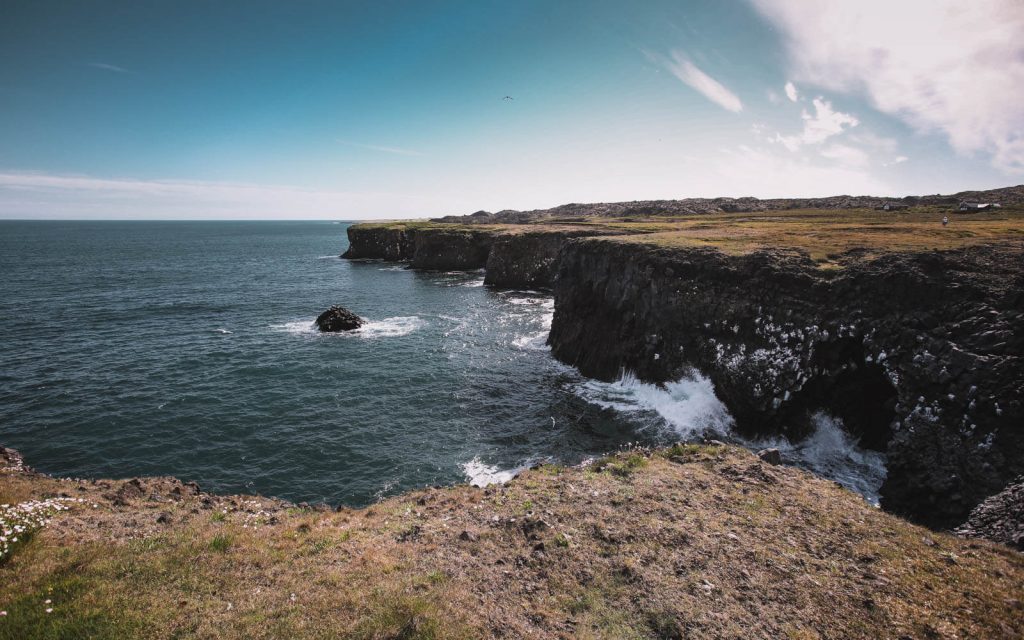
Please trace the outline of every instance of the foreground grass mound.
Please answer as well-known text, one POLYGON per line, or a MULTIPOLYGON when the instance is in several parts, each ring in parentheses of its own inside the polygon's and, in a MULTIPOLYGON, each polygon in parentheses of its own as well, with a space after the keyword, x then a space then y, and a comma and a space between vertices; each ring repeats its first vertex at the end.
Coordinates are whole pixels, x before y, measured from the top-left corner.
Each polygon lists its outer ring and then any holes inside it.
POLYGON ((767 465, 745 450, 731 447, 686 445, 654 452, 629 452, 603 459, 583 470, 546 466, 526 472, 506 486, 481 489, 463 487, 412 492, 361 510, 317 510, 261 497, 215 496, 168 477, 119 481, 62 481, 20 470, 0 472, 0 503, 16 504, 32 499, 69 498, 70 509, 55 516, 0 567, 0 638, 900 638, 1024 638, 1024 555, 993 543, 963 540, 908 524, 865 503, 858 495, 796 469, 767 465))

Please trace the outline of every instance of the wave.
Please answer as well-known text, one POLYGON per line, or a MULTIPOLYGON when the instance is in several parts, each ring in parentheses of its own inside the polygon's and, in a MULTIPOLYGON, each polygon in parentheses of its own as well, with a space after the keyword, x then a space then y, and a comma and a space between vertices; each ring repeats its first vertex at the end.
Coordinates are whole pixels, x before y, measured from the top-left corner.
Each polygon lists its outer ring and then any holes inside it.
POLYGON ((416 316, 409 316, 407 317, 398 317, 386 318, 379 321, 372 321, 367 323, 360 328, 351 334, 365 338, 392 337, 404 336, 425 325, 425 321, 416 316))
POLYGON ((416 316, 386 318, 378 321, 368 321, 361 327, 353 331, 330 333, 322 333, 317 330, 314 322, 310 320, 299 320, 271 326, 272 329, 284 331, 296 335, 315 335, 327 337, 354 338, 374 339, 385 337, 397 337, 407 335, 426 324, 422 319, 416 316))
POLYGON ((300 320, 274 325, 270 325, 272 329, 285 331, 292 334, 317 334, 314 321, 304 320, 300 320))
POLYGON ((489 465, 485 463, 477 456, 471 460, 461 465, 463 472, 469 481, 470 485, 478 487, 485 487, 494 484, 503 484, 514 478, 525 467, 518 467, 513 469, 503 470, 494 465, 489 465))
POLYGON ((860 448, 857 440, 845 431, 841 420, 819 411, 812 416, 815 431, 801 442, 792 443, 784 438, 744 439, 733 432, 734 420, 714 393, 713 385, 706 377, 695 374, 661 385, 640 382, 632 374, 625 374, 620 380, 610 383, 587 381, 576 385, 575 390, 582 397, 593 404, 625 414, 656 416, 659 427, 668 429, 681 440, 691 440, 703 437, 716 437, 735 442, 753 450, 777 447, 785 463, 806 469, 820 476, 833 480, 862 495, 873 504, 878 504, 880 488, 886 477, 886 458, 884 454, 860 448))
POLYGON ((610 383, 589 380, 575 386, 577 393, 590 403, 622 413, 654 413, 681 439, 691 439, 708 435, 725 435, 731 432, 733 419, 719 399, 714 394, 713 386, 708 378, 695 373, 676 381, 658 385, 640 382, 633 374, 626 373, 617 381, 610 383))
POLYGON ((549 328, 539 332, 527 334, 513 340, 512 344, 519 349, 528 350, 550 350, 547 344, 547 340, 549 333, 549 328))
POLYGON ((879 491, 887 475, 886 457, 883 453, 859 448, 857 439, 845 431, 841 420, 820 411, 811 416, 816 431, 799 443, 791 443, 783 438, 766 439, 750 442, 756 448, 776 447, 785 461, 810 470, 819 475, 833 480, 863 495, 876 506, 879 501, 879 491))

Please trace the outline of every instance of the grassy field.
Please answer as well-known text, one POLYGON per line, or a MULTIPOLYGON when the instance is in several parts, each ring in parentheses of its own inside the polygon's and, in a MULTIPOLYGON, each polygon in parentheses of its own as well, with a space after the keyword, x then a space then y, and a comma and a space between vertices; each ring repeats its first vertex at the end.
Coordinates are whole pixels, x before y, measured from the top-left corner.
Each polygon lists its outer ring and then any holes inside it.
POLYGON ((401 221, 365 224, 369 227, 391 227, 452 230, 476 230, 497 233, 521 233, 528 230, 587 229, 595 231, 613 231, 629 234, 609 236, 606 241, 639 243, 663 247, 710 247, 729 254, 741 254, 760 249, 789 249, 804 252, 817 262, 827 265, 844 253, 858 249, 867 255, 895 251, 920 251, 950 249, 997 242, 1024 243, 1024 209, 1009 207, 992 212, 960 213, 945 207, 921 207, 896 212, 862 209, 840 210, 796 210, 744 213, 714 213, 672 218, 627 219, 603 218, 562 220, 550 219, 527 225, 472 225, 418 221, 401 221), (949 225, 943 226, 941 222, 943 216, 949 216, 949 225))
POLYGON ((172 478, 137 481, 62 481, 11 470, 0 475, 0 501, 9 503, 65 495, 72 505, 15 549, 0 571, 0 638, 727 638, 1018 638, 1024 635, 1024 555, 991 543, 962 540, 916 527, 866 504, 859 496, 796 469, 766 465, 745 450, 721 446, 682 445, 655 452, 624 452, 579 470, 547 466, 526 472, 506 486, 483 490, 466 486, 409 493, 360 510, 315 510, 264 498, 199 494, 172 478))

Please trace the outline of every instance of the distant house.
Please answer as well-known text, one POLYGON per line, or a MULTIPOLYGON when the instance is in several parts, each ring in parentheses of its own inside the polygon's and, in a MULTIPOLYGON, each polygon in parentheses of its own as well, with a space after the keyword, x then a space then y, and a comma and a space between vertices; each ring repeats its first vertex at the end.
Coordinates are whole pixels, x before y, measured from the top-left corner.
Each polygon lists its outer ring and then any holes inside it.
POLYGON ((999 208, 1002 206, 997 203, 984 203, 963 201, 958 205, 958 210, 963 211, 983 210, 993 208, 999 208))
POLYGON ((886 211, 891 211, 907 209, 909 205, 900 203, 887 202, 882 205, 879 209, 886 211))

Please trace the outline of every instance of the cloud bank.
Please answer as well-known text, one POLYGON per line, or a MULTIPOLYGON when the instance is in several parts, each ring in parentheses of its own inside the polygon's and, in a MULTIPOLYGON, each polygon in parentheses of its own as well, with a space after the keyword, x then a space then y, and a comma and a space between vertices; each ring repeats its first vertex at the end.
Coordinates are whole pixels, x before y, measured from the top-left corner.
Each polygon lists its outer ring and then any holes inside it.
POLYGON ((1024 57, 1024 7, 1020 0, 925 0, 860 0, 856 2, 765 0, 750 0, 754 7, 782 32, 790 61, 790 74, 797 80, 836 91, 865 93, 878 110, 900 118, 921 132, 941 132, 959 153, 989 153, 993 166, 1007 173, 1024 173, 1024 57))
POLYGON ((142 180, 25 172, 0 172, 0 218, 36 217, 41 218, 145 218, 242 219, 265 218, 269 219, 308 218, 347 219, 365 217, 385 207, 394 216, 419 216, 426 211, 443 210, 444 203, 410 194, 321 190, 282 185, 176 180, 142 180))

